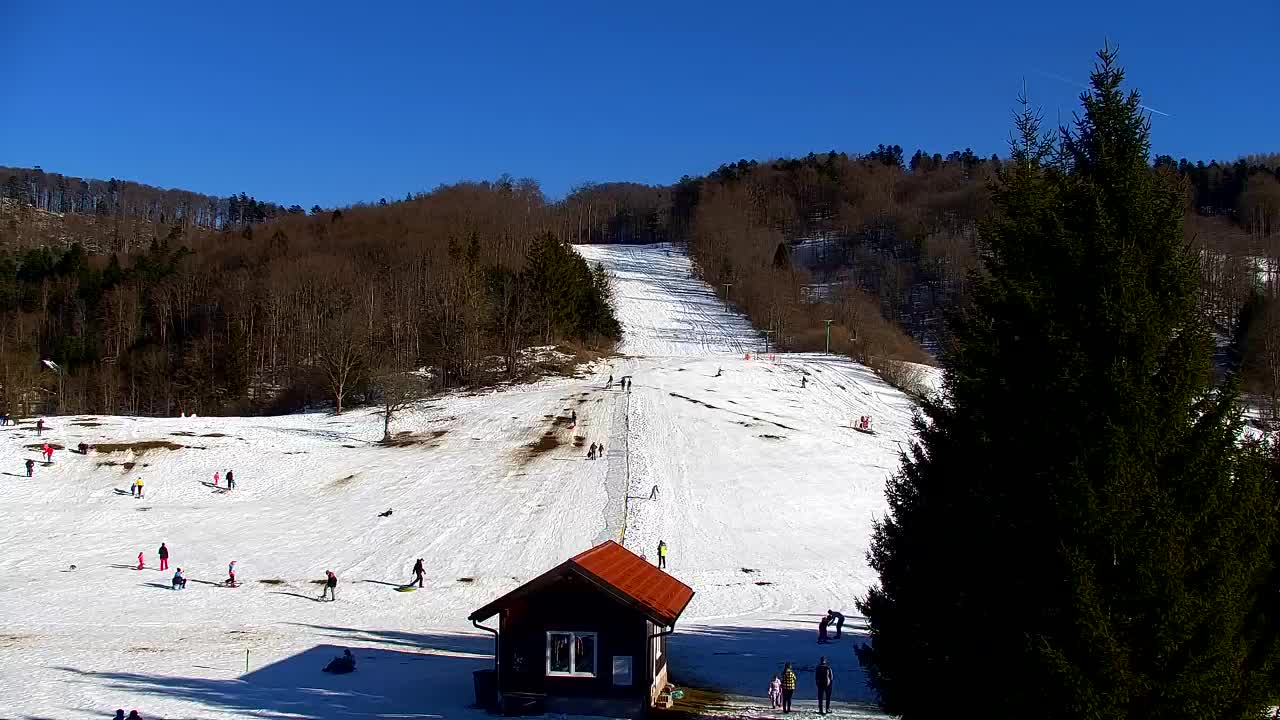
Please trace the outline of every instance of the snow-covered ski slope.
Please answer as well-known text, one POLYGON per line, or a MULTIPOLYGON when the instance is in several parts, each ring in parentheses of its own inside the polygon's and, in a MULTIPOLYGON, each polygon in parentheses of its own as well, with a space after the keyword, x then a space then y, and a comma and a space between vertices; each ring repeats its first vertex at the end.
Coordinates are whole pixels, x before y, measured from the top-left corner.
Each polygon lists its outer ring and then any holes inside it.
POLYGON ((9 466, 0 486, 0 718, 95 718, 136 707, 147 718, 342 718, 481 717, 472 704, 471 671, 491 665, 492 639, 465 621, 470 611, 597 542, 613 537, 653 559, 659 538, 670 546, 669 570, 697 591, 670 644, 675 682, 760 698, 755 705, 727 701, 732 714, 771 716, 762 697, 770 675, 790 660, 801 674, 796 706, 813 711, 812 665, 824 654, 835 664, 837 715, 872 715, 852 650, 859 637, 853 602, 873 579, 864 559, 872 523, 884 510, 883 485, 909 432, 911 402, 859 365, 824 355, 754 356, 761 341, 744 320, 725 311, 712 289, 688 277, 688 259, 664 246, 579 248, 616 275, 615 298, 625 331, 624 356, 534 385, 437 397, 395 421, 402 446, 380 446, 381 418, 369 411, 267 418, 52 417, 42 439, 30 424, 0 429, 0 449, 9 466), (20 467, 43 439, 65 445, 167 441, 172 447, 77 454, 61 450, 29 480, 20 467), (849 614, 845 637, 827 646, 815 645, 817 622, 829 607, 849 614), (319 668, 344 647, 352 647, 360 666, 351 676, 324 675, 319 668), (410 593, 398 592, 417 556, 426 559, 426 588, 410 593), (336 602, 317 602, 326 568, 340 576, 336 602), (230 494, 210 487, 212 474, 234 468, 238 487, 230 494), (606 444, 606 459, 589 462, 574 438, 606 444), (874 416, 879 434, 869 437, 846 427, 864 413, 874 416), (633 377, 632 393, 604 388, 608 375, 633 377), (167 587, 176 566, 192 580, 184 592, 167 587), (170 572, 155 570, 161 541, 171 548, 170 572), (218 587, 234 558, 242 586, 218 587), (130 498, 127 484, 141 476, 146 498, 130 498), (147 569, 132 569, 143 550, 147 569))
POLYGON ((700 356, 713 353, 754 351, 762 345, 763 339, 742 315, 730 311, 723 300, 706 284, 696 280, 688 257, 668 244, 641 247, 620 245, 577 245, 578 252, 593 265, 602 263, 612 275, 617 315, 625 330, 617 352, 633 356, 700 356))

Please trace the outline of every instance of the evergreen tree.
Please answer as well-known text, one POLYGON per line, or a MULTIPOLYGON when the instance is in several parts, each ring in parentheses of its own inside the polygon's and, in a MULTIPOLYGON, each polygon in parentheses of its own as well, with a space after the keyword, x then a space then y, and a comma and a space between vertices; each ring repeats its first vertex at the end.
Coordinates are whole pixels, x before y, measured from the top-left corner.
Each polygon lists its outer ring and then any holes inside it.
POLYGON ((982 229, 984 272, 975 277, 971 302, 951 318, 953 341, 944 354, 945 398, 926 402, 917 440, 888 489, 890 515, 877 527, 869 559, 881 580, 859 606, 869 619, 872 641, 858 652, 885 710, 909 720, 972 713, 994 718, 1257 718, 1273 687, 1276 644, 1273 545, 1277 536, 1275 487, 1259 452, 1238 445, 1240 425, 1233 384, 1211 385, 1212 342, 1199 313, 1197 257, 1183 244, 1181 188, 1147 165, 1149 128, 1136 93, 1125 93, 1113 50, 1099 55, 1081 118, 1056 141, 1040 136, 1037 116, 1027 109, 1018 118, 1019 139, 995 189, 995 217, 982 229))

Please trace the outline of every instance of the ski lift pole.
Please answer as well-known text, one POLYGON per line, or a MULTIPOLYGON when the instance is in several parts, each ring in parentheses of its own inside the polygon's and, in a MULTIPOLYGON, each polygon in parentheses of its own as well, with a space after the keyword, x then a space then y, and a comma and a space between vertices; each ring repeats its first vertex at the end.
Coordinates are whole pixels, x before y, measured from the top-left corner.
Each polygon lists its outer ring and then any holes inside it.
POLYGON ((826 327, 826 354, 830 354, 831 323, 834 321, 830 319, 824 320, 826 327))

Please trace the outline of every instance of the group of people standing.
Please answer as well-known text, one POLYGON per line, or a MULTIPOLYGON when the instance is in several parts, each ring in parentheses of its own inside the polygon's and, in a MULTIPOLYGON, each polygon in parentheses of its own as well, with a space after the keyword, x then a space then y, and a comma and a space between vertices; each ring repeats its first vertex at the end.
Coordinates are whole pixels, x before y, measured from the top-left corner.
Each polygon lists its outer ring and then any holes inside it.
MULTIPOLYGON (((797 684, 797 677, 790 662, 786 662, 781 674, 774 674, 768 692, 772 709, 782 709, 784 713, 790 713, 794 694, 797 684)), ((831 712, 830 706, 834 682, 834 673, 825 656, 820 659, 815 671, 815 682, 818 700, 818 710, 820 714, 827 714, 831 712)))

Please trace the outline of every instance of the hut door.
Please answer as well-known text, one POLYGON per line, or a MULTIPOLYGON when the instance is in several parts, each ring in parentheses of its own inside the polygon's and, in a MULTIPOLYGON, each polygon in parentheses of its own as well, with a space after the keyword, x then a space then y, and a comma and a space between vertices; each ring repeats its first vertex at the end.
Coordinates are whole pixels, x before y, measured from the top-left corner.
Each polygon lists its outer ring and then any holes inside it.
POLYGON ((633 683, 632 672, 633 660, 633 656, 613 656, 613 685, 630 687, 633 683))

